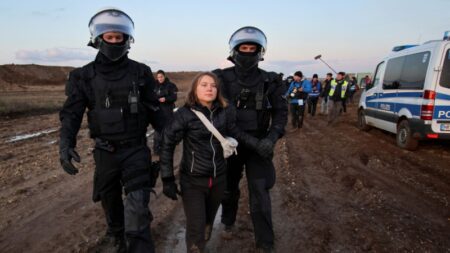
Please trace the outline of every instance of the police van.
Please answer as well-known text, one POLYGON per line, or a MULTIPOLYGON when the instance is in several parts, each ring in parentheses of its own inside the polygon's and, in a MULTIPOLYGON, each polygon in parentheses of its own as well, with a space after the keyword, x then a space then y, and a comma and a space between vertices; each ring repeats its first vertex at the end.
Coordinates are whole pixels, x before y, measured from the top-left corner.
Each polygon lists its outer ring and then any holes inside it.
POLYGON ((390 55, 378 64, 375 71, 372 85, 365 89, 361 96, 358 109, 358 128, 368 131, 373 126, 396 134, 397 145, 404 149, 413 150, 417 148, 419 140, 430 139, 450 139, 450 31, 446 31, 443 40, 430 41, 420 45, 407 45, 394 47, 390 55))

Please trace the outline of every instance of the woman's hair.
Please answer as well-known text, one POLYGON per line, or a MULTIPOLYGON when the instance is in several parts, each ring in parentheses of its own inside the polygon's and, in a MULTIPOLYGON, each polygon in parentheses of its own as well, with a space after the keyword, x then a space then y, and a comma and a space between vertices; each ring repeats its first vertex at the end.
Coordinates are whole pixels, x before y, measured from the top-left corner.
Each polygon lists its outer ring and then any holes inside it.
POLYGON ((158 74, 162 74, 165 78, 166 76, 166 74, 163 70, 159 70, 155 73, 158 74))
POLYGON ((222 95, 220 82, 218 78, 214 73, 210 72, 201 72, 193 79, 190 91, 189 92, 186 99, 186 106, 190 107, 194 105, 199 103, 198 98, 196 93, 197 87, 202 77, 207 76, 211 77, 214 81, 216 85, 217 89, 217 94, 216 98, 213 102, 218 102, 219 106, 223 108, 227 107, 228 104, 226 100, 222 95))

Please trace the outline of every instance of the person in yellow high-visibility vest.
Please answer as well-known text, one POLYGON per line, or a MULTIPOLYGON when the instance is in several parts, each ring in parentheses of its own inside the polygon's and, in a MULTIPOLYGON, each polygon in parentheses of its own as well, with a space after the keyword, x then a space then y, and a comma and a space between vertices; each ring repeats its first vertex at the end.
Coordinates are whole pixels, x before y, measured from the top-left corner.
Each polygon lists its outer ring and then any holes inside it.
POLYGON ((342 103, 345 99, 347 95, 348 82, 344 80, 345 74, 345 72, 339 72, 336 77, 336 79, 332 80, 330 84, 330 89, 328 95, 329 96, 328 107, 329 114, 328 115, 328 123, 329 125, 335 122, 337 118, 340 114, 342 110, 342 103))

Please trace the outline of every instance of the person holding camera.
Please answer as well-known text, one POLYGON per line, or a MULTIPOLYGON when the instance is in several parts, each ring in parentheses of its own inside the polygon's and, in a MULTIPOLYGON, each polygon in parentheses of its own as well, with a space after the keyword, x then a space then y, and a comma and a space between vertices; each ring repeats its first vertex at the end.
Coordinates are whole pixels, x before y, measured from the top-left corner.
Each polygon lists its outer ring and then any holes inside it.
POLYGON ((292 127, 294 130, 302 127, 303 123, 305 108, 305 103, 308 98, 308 93, 312 91, 310 81, 304 78, 302 71, 298 71, 294 73, 294 78, 284 96, 289 99, 290 106, 292 127))

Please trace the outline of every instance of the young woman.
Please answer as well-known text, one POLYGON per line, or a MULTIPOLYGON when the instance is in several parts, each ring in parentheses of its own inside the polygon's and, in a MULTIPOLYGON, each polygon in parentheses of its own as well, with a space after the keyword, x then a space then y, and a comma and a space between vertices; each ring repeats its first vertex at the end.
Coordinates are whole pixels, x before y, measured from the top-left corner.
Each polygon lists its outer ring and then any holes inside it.
POLYGON ((226 164, 221 144, 204 125, 192 110, 197 110, 205 115, 223 136, 229 136, 238 140, 240 145, 245 145, 260 152, 264 151, 257 139, 238 130, 235 124, 235 112, 233 107, 229 107, 220 92, 219 81, 213 73, 205 72, 198 75, 193 81, 185 106, 181 107, 174 115, 173 120, 164 131, 160 158, 161 164, 161 175, 163 183, 163 194, 176 201, 178 192, 173 170, 173 156, 176 145, 183 139, 183 153, 180 168, 180 177, 181 193, 186 219, 186 243, 188 252, 202 252, 212 230, 212 225, 226 187, 226 164))

